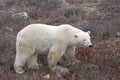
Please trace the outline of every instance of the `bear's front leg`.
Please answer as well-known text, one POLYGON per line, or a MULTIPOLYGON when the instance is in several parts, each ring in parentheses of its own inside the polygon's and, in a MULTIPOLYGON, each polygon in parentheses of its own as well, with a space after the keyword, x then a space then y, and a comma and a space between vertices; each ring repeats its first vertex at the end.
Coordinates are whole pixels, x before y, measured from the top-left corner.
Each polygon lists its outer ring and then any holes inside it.
MULTIPOLYGON (((75 54, 75 46, 69 46, 69 48, 68 46, 64 55, 68 61, 68 62, 72 62, 72 65, 73 64, 77 63, 81 63, 81 61, 76 59, 75 54)), ((67 63, 70 64, 71 64, 71 63, 67 63)))
POLYGON ((56 50, 57 49, 53 50, 55 49, 51 50, 50 51, 48 55, 48 64, 50 69, 55 72, 56 71, 61 71, 61 69, 63 69, 65 72, 69 70, 67 68, 63 68, 64 67, 57 66, 57 63, 61 57, 62 57, 64 53, 66 48, 62 47, 63 48, 60 48, 56 50))
POLYGON ((39 69, 41 65, 37 63, 37 53, 34 53, 28 60, 27 62, 28 68, 37 69, 39 69))

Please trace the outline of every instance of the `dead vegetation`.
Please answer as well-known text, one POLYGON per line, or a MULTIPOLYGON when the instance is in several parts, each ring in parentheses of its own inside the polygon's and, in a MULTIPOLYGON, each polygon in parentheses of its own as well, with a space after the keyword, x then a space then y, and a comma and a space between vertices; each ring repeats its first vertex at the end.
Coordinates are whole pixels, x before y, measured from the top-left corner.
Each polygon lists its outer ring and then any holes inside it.
MULTIPOLYGON (((120 4, 119 0, 65 0, 13 0, 1 0, 0 3, 0 80, 47 80, 43 77, 47 74, 50 74, 50 80, 120 80, 120 35, 117 33, 120 33, 120 8, 119 4, 120 4), (38 71, 25 68, 26 69, 26 73, 22 75, 17 75, 13 70, 13 66, 15 55, 16 50, 15 49, 15 41, 17 32, 23 28, 30 23, 42 23, 55 25, 66 24, 70 24, 78 28, 82 29, 86 31, 90 30, 92 33, 91 32, 92 41, 94 45, 94 48, 90 50, 91 49, 77 49, 76 54, 77 59, 81 60, 82 64, 76 64, 73 66, 69 67, 71 72, 67 75, 63 75, 62 77, 57 76, 49 70, 47 66, 46 57, 44 56, 39 56, 39 58, 38 62, 43 64, 43 67, 39 70, 38 71), (24 14, 20 14, 21 12, 25 12, 25 16, 24 14)), ((63 66, 67 66, 64 59, 63 65, 62 63, 63 66)))

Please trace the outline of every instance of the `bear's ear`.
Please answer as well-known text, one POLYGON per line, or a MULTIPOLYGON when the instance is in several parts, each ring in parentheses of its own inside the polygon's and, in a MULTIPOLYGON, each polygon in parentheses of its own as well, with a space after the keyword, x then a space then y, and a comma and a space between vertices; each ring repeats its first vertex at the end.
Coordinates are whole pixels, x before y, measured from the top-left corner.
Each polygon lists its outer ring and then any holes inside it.
POLYGON ((90 31, 86 32, 90 35, 91 32, 90 31))
POLYGON ((77 38, 79 37, 75 34, 74 37, 77 38))

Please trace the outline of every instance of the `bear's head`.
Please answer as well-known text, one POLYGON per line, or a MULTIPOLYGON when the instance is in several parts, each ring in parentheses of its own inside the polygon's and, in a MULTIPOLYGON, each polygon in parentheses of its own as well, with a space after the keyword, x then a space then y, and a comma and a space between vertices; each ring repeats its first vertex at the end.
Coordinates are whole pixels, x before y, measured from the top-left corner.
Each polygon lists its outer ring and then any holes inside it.
POLYGON ((74 34, 75 41, 77 46, 82 47, 80 46, 85 47, 92 47, 92 45, 90 35, 90 31, 86 32, 82 31, 79 32, 74 34))

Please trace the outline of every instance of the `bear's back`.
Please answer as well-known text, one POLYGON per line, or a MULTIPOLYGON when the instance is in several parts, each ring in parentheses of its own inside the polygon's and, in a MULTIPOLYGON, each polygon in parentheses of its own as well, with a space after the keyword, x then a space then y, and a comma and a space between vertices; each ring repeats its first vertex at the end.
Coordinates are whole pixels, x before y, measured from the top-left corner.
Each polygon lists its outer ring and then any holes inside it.
POLYGON ((27 26, 23 29, 17 34, 17 39, 16 43, 23 42, 30 44, 34 46, 36 50, 45 51, 49 49, 53 44, 53 42, 55 42, 57 37, 58 37, 56 33, 57 33, 58 27, 56 26, 47 25, 43 24, 31 24, 27 26))
POLYGON ((49 32, 50 34, 50 32, 54 33, 54 30, 55 32, 57 28, 58 27, 49 25, 41 24, 31 24, 27 26, 21 30, 18 34, 22 34, 20 35, 24 34, 28 34, 28 33, 33 35, 37 33, 40 33, 38 34, 43 33, 49 32))

